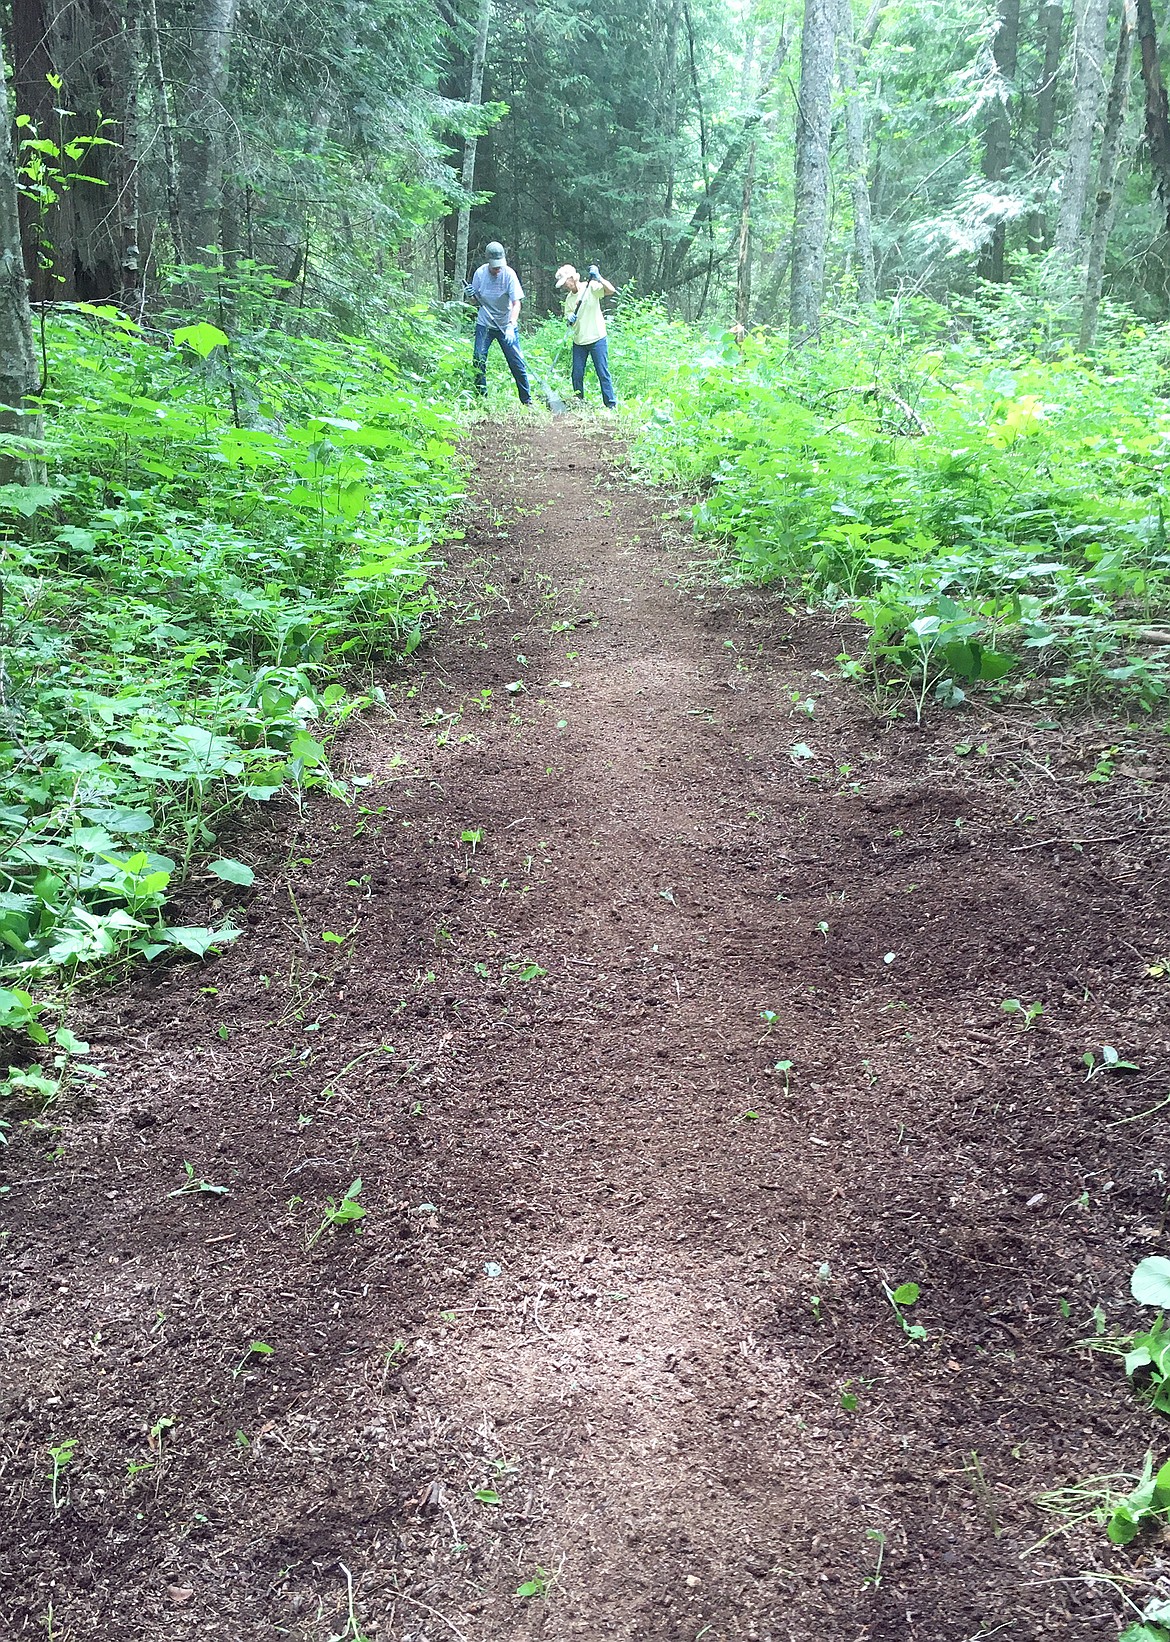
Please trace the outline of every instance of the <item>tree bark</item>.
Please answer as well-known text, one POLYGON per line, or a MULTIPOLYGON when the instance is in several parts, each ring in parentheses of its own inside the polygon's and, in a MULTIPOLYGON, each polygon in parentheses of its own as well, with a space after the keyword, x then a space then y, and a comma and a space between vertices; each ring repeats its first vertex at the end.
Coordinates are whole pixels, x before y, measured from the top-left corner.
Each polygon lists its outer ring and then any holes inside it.
POLYGON ((1076 23, 1074 91, 1066 158, 1061 187, 1060 210, 1055 240, 1055 251, 1069 261, 1075 260, 1083 245, 1083 223, 1087 201, 1096 124, 1103 96, 1103 68, 1109 0, 1077 0, 1076 23))
MULTIPOLYGON (((471 68, 468 102, 471 107, 479 107, 482 101, 482 92, 491 16, 491 0, 482 0, 471 68)), ((470 205, 466 204, 459 209, 456 237, 453 294, 458 295, 466 284, 468 271, 468 248, 470 224, 470 205)), ((466 195, 473 191, 478 140, 474 135, 465 139, 461 178, 461 185, 466 195)))
POLYGON ((754 138, 750 145, 744 179, 737 253, 736 296, 736 324, 745 328, 749 322, 751 306, 751 219, 757 160, 757 145, 754 138))
POLYGON ((875 302, 877 294, 868 175, 868 156, 864 125, 864 114, 857 83, 857 51, 854 40, 852 5, 850 0, 840 0, 838 24, 837 51, 838 75, 843 99, 849 186, 853 209, 853 238, 857 266, 858 298, 863 305, 875 302))
POLYGON ((138 301, 142 274, 142 261, 140 248, 141 150, 141 96, 143 76, 143 27, 142 0, 127 0, 123 41, 124 104, 120 214, 121 244, 121 301, 124 308, 131 309, 138 301))
POLYGON ((22 250, 11 120, 5 66, 0 56, 0 201, 0 434, 7 436, 0 452, 0 482, 7 483, 27 479, 37 464, 32 459, 32 446, 7 442, 37 440, 41 431, 40 417, 29 407, 28 400, 39 388, 39 371, 32 330, 27 277, 22 250))
POLYGON ((1140 48, 1142 73, 1145 90, 1145 143, 1155 175, 1157 194, 1170 229, 1170 111, 1159 64, 1157 38, 1151 0, 1136 0, 1137 35, 1140 48))
MULTIPOLYGON (((993 47, 996 82, 996 96, 986 125, 984 151, 984 177, 990 182, 999 182, 1011 164, 1011 101, 1017 69, 1020 7, 1020 0, 999 0, 998 21, 993 47)), ((990 237, 981 254, 979 271, 982 278, 995 283, 1003 283, 1005 276, 1006 223, 1001 215, 995 223, 990 237)))
POLYGON ((828 221, 829 161, 836 0, 806 0, 802 36, 801 74, 796 127, 795 200, 790 308, 790 342, 801 345, 819 335, 828 221))
POLYGON ((1102 290, 1106 249, 1116 210, 1117 192, 1125 119, 1128 108, 1136 19, 1132 0, 1123 0, 1121 22, 1098 165, 1098 177, 1093 226, 1090 240, 1080 330, 1080 349, 1087 352, 1095 342, 1102 290))
MULTIPOLYGON (((1056 97, 1063 29, 1063 0, 1041 0, 1038 13, 1038 33, 1042 46, 1042 65, 1040 82, 1036 92, 1036 131, 1033 151, 1035 170, 1046 177, 1051 157, 1055 125, 1056 97)), ((1029 248, 1033 254, 1041 254, 1045 243, 1045 211, 1038 207, 1029 214, 1028 225, 1029 248)))
POLYGON ((58 0, 48 9, 41 0, 14 0, 13 31, 17 111, 31 120, 36 137, 56 144, 59 154, 47 159, 51 169, 46 185, 59 196, 44 208, 22 206, 26 256, 38 300, 116 300, 122 285, 120 211, 123 180, 125 87, 121 55, 124 23, 112 0, 58 0), (103 142, 84 146, 80 156, 66 153, 67 144, 101 135, 103 142), (75 176, 63 184, 51 170, 75 176), (49 83, 49 74, 60 80, 59 87, 49 83))
POLYGON ((227 98, 231 47, 239 0, 200 0, 195 9, 191 105, 182 190, 189 229, 185 237, 190 255, 197 256, 219 243, 228 155, 227 130, 227 98))
POLYGON ((186 261, 184 225, 182 220, 180 173, 170 91, 164 70, 156 0, 145 0, 145 21, 150 76, 159 124, 164 168, 164 185, 173 256, 176 263, 181 266, 186 261))

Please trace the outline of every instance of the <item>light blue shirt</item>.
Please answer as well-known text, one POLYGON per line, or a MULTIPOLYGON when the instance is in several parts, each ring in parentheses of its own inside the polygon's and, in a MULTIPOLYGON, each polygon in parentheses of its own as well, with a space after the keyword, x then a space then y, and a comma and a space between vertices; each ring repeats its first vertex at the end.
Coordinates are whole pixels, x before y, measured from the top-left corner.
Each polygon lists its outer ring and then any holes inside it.
POLYGON ((477 325, 504 332, 510 324, 509 312, 513 303, 525 299, 521 283, 515 271, 507 265, 495 270, 483 264, 476 272, 471 282, 471 289, 480 304, 476 321, 477 325))

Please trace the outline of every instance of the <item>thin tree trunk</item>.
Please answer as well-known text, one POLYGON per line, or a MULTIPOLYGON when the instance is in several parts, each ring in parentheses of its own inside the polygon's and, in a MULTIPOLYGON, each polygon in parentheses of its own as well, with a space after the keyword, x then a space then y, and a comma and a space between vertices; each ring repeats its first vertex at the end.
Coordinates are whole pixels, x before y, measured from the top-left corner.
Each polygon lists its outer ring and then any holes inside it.
POLYGON ((1070 119, 1066 161, 1061 184, 1060 210, 1055 241, 1056 252, 1070 261, 1076 258, 1083 245, 1083 224, 1088 194, 1096 124, 1104 91, 1103 68, 1109 0, 1078 0, 1075 16, 1075 67, 1073 107, 1070 119))
POLYGON ((828 221, 829 164, 832 77, 837 0, 806 0, 802 36, 802 56, 796 132, 795 198, 790 308, 790 341, 799 345, 819 335, 828 221))
MULTIPOLYGON (((1063 0, 1041 0, 1038 15, 1038 31, 1043 47, 1041 78, 1036 94, 1036 133, 1033 153, 1036 172, 1046 176, 1051 157, 1055 124, 1056 96, 1063 28, 1063 0)), ((1029 248, 1035 255, 1043 252, 1045 240, 1045 212, 1041 207, 1030 212, 1028 223, 1029 248)))
POLYGON ((182 220, 180 176, 170 93, 164 70, 156 0, 145 0, 145 17, 150 75, 160 129, 164 169, 164 184, 174 260, 180 266, 186 261, 184 225, 182 220))
POLYGON ((749 321, 751 302, 751 218, 757 159, 757 144, 754 138, 750 144, 742 194, 740 226, 738 240, 736 290, 736 324, 745 328, 749 321))
POLYGON ((1087 352, 1095 342, 1101 299, 1106 249, 1116 210, 1117 190, 1125 119, 1128 108, 1136 19, 1132 0, 1123 0, 1122 16, 1098 165, 1098 179, 1093 226, 1090 240, 1080 332, 1080 349, 1087 352))
MULTIPOLYGON (((22 251, 11 121, 5 66, 0 56, 0 213, 0 434, 22 440, 37 440, 41 431, 40 416, 30 410, 27 399, 39 389, 39 369, 33 339, 27 276, 22 251)), ((7 483, 29 478, 38 464, 18 446, 5 443, 0 449, 0 482, 7 483)))
POLYGON ((137 303, 141 279, 140 230, 141 95, 143 75, 143 35, 142 0, 127 0, 123 40, 123 63, 125 107, 123 125, 121 198, 120 202, 122 305, 129 310, 137 303))
POLYGON ((194 71, 192 87, 191 132, 187 147, 183 199, 189 208, 190 233, 188 243, 194 256, 219 243, 227 161, 227 100, 230 53, 237 13, 237 0, 200 0, 195 12, 194 71))
POLYGON ((864 126, 864 114, 857 85, 857 54, 854 38, 851 0, 840 0, 838 24, 837 51, 838 75, 843 99, 849 184, 853 210, 853 237, 857 265, 858 297, 861 304, 872 304, 877 299, 868 174, 868 157, 864 126))
MULTIPOLYGON (((468 101, 471 106, 480 107, 491 16, 491 0, 482 0, 472 62, 468 101)), ((460 293, 467 281, 470 220, 470 204, 465 204, 459 210, 456 237, 453 294, 460 293)), ((478 138, 470 135, 465 141, 461 179, 461 185, 466 195, 473 192, 478 138)))
MULTIPOLYGON (((1012 129, 1011 100, 1015 82, 1020 40, 1020 0, 999 0, 999 15, 992 52, 995 61, 996 95, 988 120, 983 142, 983 174, 989 182, 999 182, 1012 161, 1012 129)), ((979 259, 979 276, 1001 286, 1004 278, 1003 256, 1007 238, 1007 225, 1002 216, 997 221, 979 259)))
POLYGON ((1155 174, 1157 194, 1170 228, 1170 111, 1159 64, 1156 31, 1151 0, 1136 0, 1137 28, 1145 93, 1145 144, 1155 174))
MULTIPOLYGON (((673 250, 668 271, 672 282, 683 283, 691 276, 684 269, 685 260, 701 230, 705 227, 710 231, 714 210, 729 188, 741 159, 755 146, 763 115, 758 107, 744 116, 740 129, 731 139, 715 174, 673 250)), ((757 104, 770 92, 782 67, 791 43, 791 36, 782 33, 761 80, 757 98, 757 104)))

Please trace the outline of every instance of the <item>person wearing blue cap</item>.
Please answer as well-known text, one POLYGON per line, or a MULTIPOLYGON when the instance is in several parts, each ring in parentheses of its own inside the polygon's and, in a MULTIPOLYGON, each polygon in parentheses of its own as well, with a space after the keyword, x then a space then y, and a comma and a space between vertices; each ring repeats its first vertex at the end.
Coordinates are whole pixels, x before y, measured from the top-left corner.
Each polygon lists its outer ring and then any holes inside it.
POLYGON ((486 370, 488 354, 493 341, 498 342, 515 382, 520 402, 525 405, 531 404, 531 393, 525 361, 518 340, 518 321, 524 294, 518 275, 507 263, 504 245, 494 241, 485 246, 485 260, 465 289, 465 293, 477 306, 473 354, 476 392, 483 398, 487 392, 486 370))

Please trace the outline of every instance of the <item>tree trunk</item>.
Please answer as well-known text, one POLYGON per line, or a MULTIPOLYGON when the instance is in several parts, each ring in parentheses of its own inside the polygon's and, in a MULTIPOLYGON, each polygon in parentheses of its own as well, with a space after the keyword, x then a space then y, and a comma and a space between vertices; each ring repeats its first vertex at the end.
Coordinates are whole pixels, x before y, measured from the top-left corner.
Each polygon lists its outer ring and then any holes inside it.
POLYGON ((736 324, 745 328, 749 321, 751 301, 751 217, 757 160, 757 145, 754 138, 750 145, 743 186, 737 256, 736 299, 736 324))
POLYGON ((829 159, 836 0, 806 0, 802 36, 801 74, 796 129, 795 198, 790 309, 790 341, 799 345, 819 335, 828 221, 829 159))
MULTIPOLYGON (((1051 156, 1055 124, 1056 96, 1063 28, 1063 0, 1041 0, 1038 15, 1038 33, 1042 42, 1042 60, 1041 79, 1036 94, 1036 133, 1034 151, 1035 170, 1046 176, 1051 156)), ((1035 255, 1043 252, 1045 240, 1045 212, 1041 207, 1030 212, 1028 223, 1029 248, 1035 255)))
POLYGON ((237 13, 237 0, 199 0, 195 13, 189 135, 187 139, 182 194, 189 231, 185 236, 190 254, 196 258, 219 243, 228 154, 227 98, 231 47, 237 13))
POLYGON ((1137 28, 1145 93, 1145 142, 1156 180, 1156 191, 1170 229, 1170 111, 1159 64, 1157 39, 1151 0, 1136 0, 1137 28))
POLYGON ((182 217, 180 176, 170 92, 164 70, 156 0, 145 0, 145 18, 150 76, 159 124, 164 167, 164 184, 174 260, 179 266, 186 262, 184 226, 182 217))
POLYGON ((0 482, 8 483, 28 478, 36 465, 31 459, 32 446, 9 445, 8 440, 30 441, 40 438, 40 418, 28 408, 28 398, 39 389, 39 372, 32 331, 27 278, 22 250, 12 138, 12 125, 4 63, 0 57, 0 123, 4 129, 0 138, 0 435, 5 436, 4 448, 0 448, 0 482))
POLYGON ((1082 228, 1088 193, 1096 123, 1103 95, 1103 67, 1109 0, 1077 0, 1073 107, 1070 119, 1066 161, 1061 184, 1060 210, 1055 241, 1056 252, 1070 261, 1075 259, 1083 244, 1082 228))
MULTIPOLYGON (((491 0, 482 0, 471 70, 468 103, 474 107, 480 107, 491 16, 491 0)), ((456 237, 453 294, 458 295, 466 284, 468 271, 468 249, 470 222, 470 204, 465 204, 459 211, 456 237)), ((461 186, 467 195, 474 190, 475 167, 478 139, 473 135, 465 140, 461 179, 461 186)))
POLYGON ((861 304, 871 304, 877 299, 868 174, 868 156, 864 125, 864 115, 857 84, 857 52, 854 40, 851 0, 840 0, 838 24, 837 53, 838 74, 843 98, 849 184, 853 210, 853 238, 857 265, 858 297, 861 304))
POLYGON ((123 35, 122 17, 110 0, 59 0, 48 10, 41 0, 14 0, 13 27, 17 111, 30 118, 37 137, 54 143, 60 152, 47 160, 50 168, 75 175, 63 186, 50 175, 45 182, 59 197, 45 207, 22 208, 27 264, 32 272, 39 300, 111 300, 120 294, 122 253, 120 218, 125 83, 121 55, 123 35), (103 142, 86 146, 79 159, 65 154, 66 145, 101 135, 103 142))
MULTIPOLYGON (((999 182, 1009 167, 1011 159, 1011 101, 1017 69, 1020 5, 1020 0, 999 0, 998 21, 993 47, 997 93, 986 123, 983 174, 989 182, 999 182)), ((991 236, 981 253, 979 273, 984 280, 1003 284, 1005 276, 1004 260, 1007 224, 1001 215, 994 225, 991 236)))
POLYGON ((141 284, 142 262, 140 250, 141 144, 141 95, 143 75, 143 29, 142 0, 127 0, 123 46, 124 105, 120 215, 121 243, 121 304, 129 310, 137 303, 141 284))
POLYGON ((1102 290, 1106 249, 1116 210, 1117 188, 1126 112, 1128 108, 1136 19, 1132 0, 1123 0, 1122 16, 1098 165, 1098 179, 1093 226, 1090 240, 1080 332, 1080 349, 1087 352, 1095 342, 1102 290))

